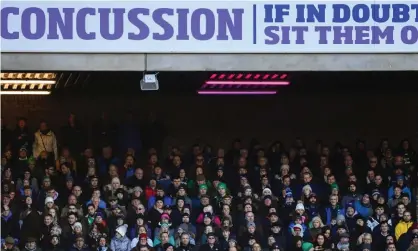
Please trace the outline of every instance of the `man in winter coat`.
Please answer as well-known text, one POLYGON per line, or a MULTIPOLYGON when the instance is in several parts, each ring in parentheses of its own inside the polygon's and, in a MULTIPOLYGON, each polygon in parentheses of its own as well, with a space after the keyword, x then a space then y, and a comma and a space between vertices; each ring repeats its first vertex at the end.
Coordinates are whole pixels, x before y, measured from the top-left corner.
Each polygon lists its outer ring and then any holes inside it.
POLYGON ((58 235, 53 235, 49 237, 49 241, 48 246, 44 251, 64 251, 65 249, 61 247, 59 237, 58 235))
POLYGON ((47 125, 48 124, 44 121, 40 122, 40 127, 38 131, 34 133, 33 151, 33 155, 36 159, 41 153, 41 152, 45 151, 48 153, 48 157, 55 160, 58 158, 58 154, 57 141, 56 137, 54 133, 47 125))
POLYGON ((14 215, 13 213, 8 206, 4 206, 2 207, 1 216, 1 235, 2 239, 7 237, 10 236, 13 238, 18 238, 19 236, 19 230, 20 232, 19 226, 18 219, 19 221, 18 215, 14 215))
POLYGON ((28 150, 28 154, 31 154, 32 150, 33 134, 29 132, 27 125, 26 119, 24 118, 19 118, 15 129, 12 133, 11 139, 12 150, 15 155, 17 155, 19 150, 22 148, 26 148, 28 150))
POLYGON ((11 237, 10 236, 5 238, 5 242, 2 248, 1 247, 1 251, 19 251, 19 248, 15 246, 15 240, 11 237))
POLYGON ((32 237, 29 237, 27 240, 25 245, 23 251, 42 251, 42 249, 37 247, 37 239, 32 237))
POLYGON ((78 236, 80 237, 77 237, 74 245, 73 246, 70 250, 71 251, 90 251, 89 247, 85 244, 85 242, 84 237, 78 236))

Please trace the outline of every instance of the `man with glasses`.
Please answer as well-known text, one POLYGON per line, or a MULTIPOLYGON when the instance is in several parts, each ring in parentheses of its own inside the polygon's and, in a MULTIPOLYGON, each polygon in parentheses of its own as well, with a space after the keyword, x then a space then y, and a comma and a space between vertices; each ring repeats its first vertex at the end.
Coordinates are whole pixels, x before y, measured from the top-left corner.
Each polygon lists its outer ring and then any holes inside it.
POLYGON ((215 243, 217 242, 215 233, 213 232, 211 232, 207 234, 207 243, 204 244, 200 246, 199 251, 220 251, 220 247, 215 243))
POLYGON ((400 236, 406 233, 413 224, 414 223, 412 220, 412 215, 410 211, 405 211, 402 218, 396 226, 395 229, 395 234, 396 240, 399 240, 400 236))

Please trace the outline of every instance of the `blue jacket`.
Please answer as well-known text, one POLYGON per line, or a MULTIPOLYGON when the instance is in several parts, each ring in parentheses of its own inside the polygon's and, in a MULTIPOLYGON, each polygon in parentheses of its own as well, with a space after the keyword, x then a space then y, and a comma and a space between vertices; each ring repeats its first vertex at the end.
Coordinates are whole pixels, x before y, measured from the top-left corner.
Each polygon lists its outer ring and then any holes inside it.
MULTIPOLYGON (((157 197, 153 196, 149 198, 148 203, 148 207, 147 205, 148 210, 152 208, 154 206, 156 198, 157 197)), ((163 201, 165 206, 166 205, 172 205, 172 198, 168 196, 164 196, 163 201)))
POLYGON ((110 247, 112 251, 130 251, 130 242, 131 242, 129 238, 125 236, 124 237, 119 239, 115 237, 111 241, 110 247))
MULTIPOLYGON (((402 190, 402 193, 405 193, 409 195, 409 199, 411 200, 411 191, 409 187, 405 186, 404 186, 402 190)), ((391 186, 388 190, 388 198, 392 198, 394 194, 394 186, 391 186)))
POLYGON ((356 201, 354 205, 355 209, 358 213, 359 214, 364 218, 367 218, 374 214, 372 206, 370 204, 370 207, 365 207, 367 206, 362 205, 360 201, 356 201))

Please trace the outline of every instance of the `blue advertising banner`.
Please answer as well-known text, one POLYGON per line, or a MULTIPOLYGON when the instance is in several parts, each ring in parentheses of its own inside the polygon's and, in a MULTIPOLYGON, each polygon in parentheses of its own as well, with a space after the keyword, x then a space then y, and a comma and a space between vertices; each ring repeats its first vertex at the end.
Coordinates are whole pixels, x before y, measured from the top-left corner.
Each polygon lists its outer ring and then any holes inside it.
POLYGON ((418 52, 418 1, 253 1, 80 1, 18 1, 1 1, 1 48, 3 52, 56 52, 79 53, 414 53, 418 52))

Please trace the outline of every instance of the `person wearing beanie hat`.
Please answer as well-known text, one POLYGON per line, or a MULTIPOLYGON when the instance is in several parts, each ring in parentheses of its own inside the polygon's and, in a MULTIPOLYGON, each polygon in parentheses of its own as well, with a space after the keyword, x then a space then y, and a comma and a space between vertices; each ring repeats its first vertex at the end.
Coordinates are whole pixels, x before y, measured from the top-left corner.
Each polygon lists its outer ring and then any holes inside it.
POLYGON ((293 193, 291 189, 292 188, 287 187, 289 188, 284 189, 283 191, 284 197, 293 197, 293 193))
POLYGON ((339 187, 337 183, 332 183, 330 186, 331 190, 331 194, 338 195, 339 193, 339 187))
POLYGON ((54 199, 51 197, 46 197, 45 200, 45 206, 47 206, 51 207, 52 206, 47 204, 50 203, 54 204, 54 199))
POLYGON ((226 190, 227 189, 227 185, 225 183, 221 182, 219 182, 217 186, 217 190, 219 191, 221 189, 226 190))
POLYGON ((346 221, 345 216, 343 214, 339 214, 338 216, 337 214, 336 220, 336 224, 339 225, 344 225, 346 221))
POLYGON ((130 246, 131 250, 135 248, 137 245, 144 246, 153 247, 153 241, 144 233, 142 233, 138 236, 132 239, 130 246))
POLYGON ((300 224, 294 224, 291 228, 291 232, 293 236, 298 236, 303 237, 304 235, 304 229, 302 225, 300 224))
POLYGON ((302 220, 302 222, 305 222, 307 220, 307 216, 305 215, 307 215, 305 211, 305 207, 304 207, 303 203, 300 202, 296 204, 295 210, 295 214, 296 216, 300 216, 302 220))
POLYGON ((312 187, 308 184, 304 186, 303 185, 302 192, 303 194, 307 199, 312 192, 313 192, 312 187))
POLYGON ((4 248, 3 246, 2 251, 19 251, 19 249, 16 245, 16 243, 13 237, 12 237, 9 236, 4 239, 4 248))
POLYGON ((229 193, 229 192, 226 184, 222 182, 219 182, 216 187, 217 189, 217 193, 214 199, 215 199, 216 206, 216 210, 221 210, 222 204, 221 206, 224 197, 230 194, 229 193))
POLYGON ((254 222, 249 222, 248 221, 247 228, 254 227, 255 229, 256 226, 254 222))
POLYGON ((83 235, 83 227, 81 223, 80 222, 76 222, 72 227, 72 228, 74 235, 81 235, 79 236, 83 235))
POLYGON ((305 211, 305 207, 304 207, 303 203, 297 203, 295 210, 298 211, 296 210, 300 210, 300 214, 304 212, 305 211))
POLYGON ((271 189, 269 188, 271 187, 266 187, 262 190, 262 194, 263 198, 265 196, 272 196, 273 194, 271 189))
POLYGON ((114 239, 113 237, 111 241, 110 248, 113 250, 126 250, 126 251, 130 250, 131 242, 127 236, 126 235, 128 229, 128 225, 125 224, 116 228, 116 233, 114 239))

